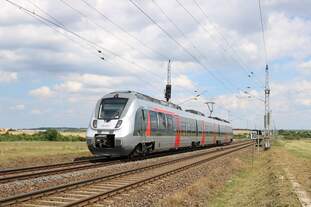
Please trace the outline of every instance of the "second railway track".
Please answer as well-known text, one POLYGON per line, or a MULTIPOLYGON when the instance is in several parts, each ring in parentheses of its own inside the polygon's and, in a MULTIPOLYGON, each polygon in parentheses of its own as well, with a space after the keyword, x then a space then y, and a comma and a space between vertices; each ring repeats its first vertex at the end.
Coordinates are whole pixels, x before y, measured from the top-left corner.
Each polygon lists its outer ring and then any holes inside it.
POLYGON ((13 204, 16 206, 31 206, 35 207, 52 206, 84 206, 98 201, 114 195, 129 189, 134 188, 164 177, 174 174, 199 165, 234 152, 241 150, 252 145, 249 141, 245 143, 238 144, 217 148, 185 157, 137 168, 104 176, 50 188, 10 197, 0 200, 0 206, 5 206, 13 204))
POLYGON ((108 160, 104 162, 94 163, 87 161, 71 162, 42 166, 38 166, 26 168, 13 169, 0 171, 0 184, 1 184, 13 181, 22 180, 39 177, 62 173, 70 172, 78 170, 81 170, 94 168, 111 165, 113 164, 117 164, 121 162, 121 160, 108 160))

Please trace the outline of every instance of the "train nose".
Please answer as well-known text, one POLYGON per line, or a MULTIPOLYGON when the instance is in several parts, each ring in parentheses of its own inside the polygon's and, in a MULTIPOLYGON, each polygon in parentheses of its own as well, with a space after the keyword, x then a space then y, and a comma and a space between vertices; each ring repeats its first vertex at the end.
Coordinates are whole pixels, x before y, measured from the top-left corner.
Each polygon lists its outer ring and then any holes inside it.
POLYGON ((100 130, 115 130, 113 129, 120 127, 117 125, 121 125, 119 121, 121 120, 96 120, 97 122, 97 128, 95 129, 100 130), (116 127, 117 126, 119 127, 116 127))

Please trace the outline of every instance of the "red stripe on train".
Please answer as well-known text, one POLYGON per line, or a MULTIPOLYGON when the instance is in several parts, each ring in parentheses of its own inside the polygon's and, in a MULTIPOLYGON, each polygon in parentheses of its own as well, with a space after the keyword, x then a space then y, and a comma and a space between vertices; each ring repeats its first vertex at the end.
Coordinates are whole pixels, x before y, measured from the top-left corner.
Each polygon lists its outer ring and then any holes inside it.
POLYGON ((150 116, 150 112, 148 112, 147 115, 147 125, 145 135, 147 137, 151 136, 151 125, 150 116))
POLYGON ((175 148, 178 148, 180 145, 180 120, 178 116, 174 117, 176 118, 176 128, 175 143, 175 148))

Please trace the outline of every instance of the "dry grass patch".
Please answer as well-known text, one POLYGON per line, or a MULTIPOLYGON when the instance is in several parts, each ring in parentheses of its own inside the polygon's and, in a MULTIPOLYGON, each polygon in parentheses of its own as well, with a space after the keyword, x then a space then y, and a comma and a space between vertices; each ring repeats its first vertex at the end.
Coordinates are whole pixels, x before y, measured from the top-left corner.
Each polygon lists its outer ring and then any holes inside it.
POLYGON ((222 207, 241 206, 257 207, 288 206, 300 206, 299 200, 294 192, 293 192, 291 184, 286 178, 286 174, 277 161, 274 156, 274 149, 263 153, 255 162, 253 168, 249 168, 233 176, 232 180, 226 184, 224 191, 217 195, 210 201, 208 206, 222 207))
POLYGON ((260 152, 259 156, 255 150, 255 159, 252 166, 251 156, 235 159, 226 166, 221 166, 216 168, 211 171, 209 176, 202 178, 184 190, 169 196, 160 202, 158 206, 202 206, 225 207, 237 207, 243 206, 255 207, 290 206, 297 207, 301 205, 295 193, 292 189, 291 183, 287 180, 285 171, 283 169, 280 165, 280 159, 276 155, 278 148, 274 146, 270 151, 260 152))
POLYGON ((51 164, 51 163, 71 161, 76 157, 85 156, 91 156, 88 150, 85 142, 46 142, 0 142, 0 168, 15 167, 23 167, 31 165, 51 164))
POLYGON ((175 207, 176 206, 206 206, 208 201, 212 198, 216 196, 225 186, 226 182, 225 181, 230 179, 233 174, 239 172, 243 169, 247 169, 250 165, 251 161, 250 157, 246 157, 238 156, 230 161, 220 162, 218 166, 211 170, 208 177, 204 177, 200 179, 184 190, 173 194, 160 201, 159 203, 155 204, 155 206, 175 207))
POLYGON ((283 140, 275 141, 274 155, 278 161, 278 164, 283 168, 287 170, 293 175, 295 179, 307 192, 310 198, 311 196, 311 144, 311 140, 295 140, 287 141, 283 140))

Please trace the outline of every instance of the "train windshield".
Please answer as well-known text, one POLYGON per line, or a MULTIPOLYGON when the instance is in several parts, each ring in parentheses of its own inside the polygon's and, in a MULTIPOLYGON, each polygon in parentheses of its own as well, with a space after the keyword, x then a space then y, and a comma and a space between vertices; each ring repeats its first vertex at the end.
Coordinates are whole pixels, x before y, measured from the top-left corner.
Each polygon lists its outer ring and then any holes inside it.
POLYGON ((100 105, 99 110, 99 119, 110 120, 115 119, 119 119, 120 116, 123 111, 128 99, 124 98, 111 98, 107 99, 103 99, 100 105))

